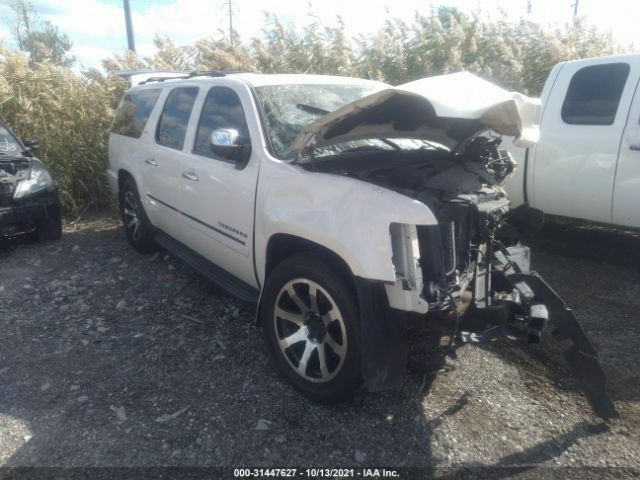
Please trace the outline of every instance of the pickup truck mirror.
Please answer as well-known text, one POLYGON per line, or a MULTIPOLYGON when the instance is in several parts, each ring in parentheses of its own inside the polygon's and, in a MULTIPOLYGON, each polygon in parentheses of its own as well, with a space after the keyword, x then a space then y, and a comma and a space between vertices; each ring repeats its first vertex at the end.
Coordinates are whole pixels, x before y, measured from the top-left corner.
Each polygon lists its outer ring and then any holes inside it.
POLYGON ((225 128, 222 129, 216 129, 211 132, 210 141, 210 146, 212 153, 228 159, 238 161, 238 168, 243 168, 250 156, 251 152, 251 143, 244 143, 237 129, 225 128))
POLYGON ((29 140, 24 140, 23 143, 27 150, 31 151, 32 150, 36 150, 40 148, 40 143, 38 140, 34 140, 28 139, 29 140))

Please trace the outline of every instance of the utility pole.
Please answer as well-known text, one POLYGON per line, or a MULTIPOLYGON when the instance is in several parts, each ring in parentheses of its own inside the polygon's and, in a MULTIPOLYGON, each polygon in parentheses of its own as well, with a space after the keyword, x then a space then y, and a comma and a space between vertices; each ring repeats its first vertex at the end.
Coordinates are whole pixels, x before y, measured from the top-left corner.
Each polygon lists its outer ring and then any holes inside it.
POLYGON ((572 6, 574 7, 574 16, 577 16, 578 14, 578 12, 579 0, 574 0, 574 2, 572 6))
POLYGON ((226 0, 226 6, 228 7, 229 25, 229 43, 232 44, 233 42, 233 1, 231 0, 226 0))
POLYGON ((126 29, 128 45, 128 51, 135 53, 135 44, 133 30, 131 14, 129 0, 123 0, 124 4, 124 9, 126 29))

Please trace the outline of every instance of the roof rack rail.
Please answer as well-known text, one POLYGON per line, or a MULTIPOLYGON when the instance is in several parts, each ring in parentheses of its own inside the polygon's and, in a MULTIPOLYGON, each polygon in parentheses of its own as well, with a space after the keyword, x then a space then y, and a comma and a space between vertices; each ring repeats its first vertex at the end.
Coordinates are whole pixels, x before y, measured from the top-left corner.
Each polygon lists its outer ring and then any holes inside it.
POLYGON ((218 77, 222 77, 226 76, 226 73, 221 71, 194 71, 189 74, 189 77, 203 76, 218 77))
POLYGON ((187 75, 187 72, 183 72, 174 70, 148 69, 132 69, 128 70, 118 70, 109 73, 120 77, 128 81, 132 87, 146 81, 150 78, 165 78, 174 77, 182 75, 187 75))
POLYGON ((154 77, 150 77, 138 83, 140 85, 153 82, 162 82, 166 80, 183 79, 191 78, 190 77, 190 75, 181 75, 179 76, 168 76, 160 77, 158 76, 154 77))
POLYGON ((227 75, 221 71, 193 71, 188 74, 184 75, 172 76, 157 76, 148 78, 143 81, 139 82, 140 85, 153 82, 162 82, 166 80, 187 79, 201 76, 218 77, 223 77, 227 75))

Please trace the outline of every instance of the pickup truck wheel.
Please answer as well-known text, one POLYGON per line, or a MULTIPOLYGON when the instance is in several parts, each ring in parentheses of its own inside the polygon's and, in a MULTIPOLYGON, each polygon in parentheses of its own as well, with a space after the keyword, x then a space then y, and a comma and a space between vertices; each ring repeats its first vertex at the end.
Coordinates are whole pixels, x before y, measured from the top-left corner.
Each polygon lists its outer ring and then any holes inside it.
POLYGON ((148 253, 156 250, 153 228, 142 206, 136 184, 133 178, 128 178, 123 184, 120 191, 119 200, 120 213, 125 229, 128 240, 133 249, 141 253, 148 253))
POLYGON ((358 312, 355 294, 345 279, 318 257, 307 254, 301 254, 290 258, 277 266, 269 277, 263 293, 263 304, 261 309, 262 323, 270 353, 279 372, 299 391, 313 400, 323 403, 337 403, 353 396, 360 384, 360 364, 358 330, 358 312))

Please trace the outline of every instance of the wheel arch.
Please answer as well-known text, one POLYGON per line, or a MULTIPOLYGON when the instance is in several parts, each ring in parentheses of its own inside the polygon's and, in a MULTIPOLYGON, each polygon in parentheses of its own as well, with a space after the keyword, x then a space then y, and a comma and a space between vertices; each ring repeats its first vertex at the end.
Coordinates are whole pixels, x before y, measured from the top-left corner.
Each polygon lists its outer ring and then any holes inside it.
POLYGON ((122 187, 124 183, 127 179, 132 178, 136 184, 137 186, 137 183, 132 173, 125 169, 121 168, 122 169, 119 169, 117 173, 118 191, 118 195, 119 197, 121 190, 122 192, 122 187))
POLYGON ((285 233, 276 233, 270 237, 267 243, 265 261, 265 272, 264 281, 266 282, 274 268, 283 261, 292 256, 301 253, 311 253, 316 255, 329 262, 344 279, 348 282, 354 293, 356 292, 355 275, 345 259, 335 252, 328 248, 320 244, 305 238, 291 234, 285 233))

